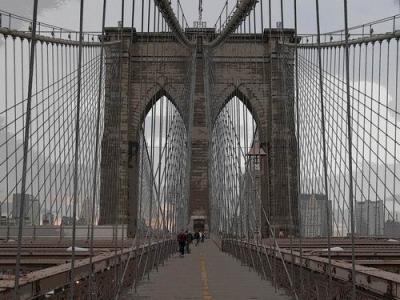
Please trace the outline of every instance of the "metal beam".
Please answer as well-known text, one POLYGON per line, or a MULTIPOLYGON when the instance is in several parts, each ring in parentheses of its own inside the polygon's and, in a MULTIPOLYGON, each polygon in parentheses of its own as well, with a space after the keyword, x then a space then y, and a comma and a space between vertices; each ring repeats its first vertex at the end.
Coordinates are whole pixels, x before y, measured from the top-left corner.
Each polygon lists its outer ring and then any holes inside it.
POLYGON ((238 5, 236 10, 222 32, 208 45, 212 48, 214 48, 222 44, 240 25, 244 21, 247 16, 252 10, 258 1, 256 0, 242 0, 238 5))
POLYGON ((159 9, 163 16, 166 22, 171 30, 175 35, 179 42, 180 42, 184 45, 190 48, 196 45, 194 44, 196 43, 191 42, 186 36, 183 29, 179 23, 179 21, 176 17, 171 6, 170 1, 166 0, 155 0, 155 3, 159 9))

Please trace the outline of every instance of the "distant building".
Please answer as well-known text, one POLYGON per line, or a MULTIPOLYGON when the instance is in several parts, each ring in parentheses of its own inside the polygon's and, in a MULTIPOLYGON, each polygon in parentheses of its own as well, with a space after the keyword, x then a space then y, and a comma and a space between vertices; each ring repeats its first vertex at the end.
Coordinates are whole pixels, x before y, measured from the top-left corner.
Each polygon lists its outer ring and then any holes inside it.
MULTIPOLYGON (((24 223, 30 225, 40 225, 40 205, 39 200, 28 194, 25 194, 24 217, 24 223)), ((12 207, 12 218, 18 225, 20 212, 21 202, 22 199, 21 194, 13 194, 12 207)))
POLYGON ((54 215, 50 212, 45 213, 42 217, 42 221, 43 225, 54 225, 54 221, 55 221, 54 215))
POLYGON ((363 235, 367 236, 374 235, 383 235, 385 223, 384 218, 384 206, 383 201, 371 201, 357 201, 355 204, 355 217, 356 233, 359 235, 363 235))
POLYGON ((332 220, 331 216, 332 208, 332 201, 326 202, 326 196, 322 194, 301 194, 299 197, 299 202, 301 218, 301 232, 303 237, 320 237, 328 235, 328 227, 327 216, 328 214, 330 218, 329 225, 332 234, 332 220), (327 214, 327 207, 328 205, 329 213, 327 214))
POLYGON ((400 238, 400 222, 396 221, 389 220, 385 222, 384 231, 384 235, 388 237, 393 237, 400 238))
POLYGON ((79 225, 84 225, 91 224, 92 220, 92 206, 93 208, 92 202, 89 198, 85 198, 82 204, 81 209, 80 216, 78 220, 79 225))

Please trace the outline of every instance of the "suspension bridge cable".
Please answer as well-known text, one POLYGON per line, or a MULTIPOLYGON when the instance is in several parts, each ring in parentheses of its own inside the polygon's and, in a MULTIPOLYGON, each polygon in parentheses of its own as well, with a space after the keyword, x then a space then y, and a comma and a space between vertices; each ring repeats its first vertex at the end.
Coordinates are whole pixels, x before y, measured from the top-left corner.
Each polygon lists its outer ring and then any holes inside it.
MULTIPOLYGON (((299 104, 299 93, 298 54, 298 40, 297 9, 297 0, 293 0, 294 21, 295 39, 295 49, 294 47, 295 63, 294 67, 295 69, 295 74, 294 79, 295 85, 295 89, 296 121, 296 132, 297 140, 296 145, 298 158, 301 157, 300 140, 299 142, 300 132, 300 127, 299 104)), ((300 276, 300 299, 304 299, 304 288, 303 265, 303 242, 302 244, 303 237, 303 233, 301 227, 298 233, 299 242, 300 262, 299 278, 300 276)), ((297 189, 297 199, 299 202, 300 189, 301 175, 300 168, 301 166, 299 158, 296 159, 297 167, 296 165, 297 172, 297 183, 296 181, 297 189)), ((302 212, 300 208, 298 211, 299 216, 297 218, 301 221, 298 223, 302 224, 302 212)), ((299 204, 298 202, 298 207, 302 207, 299 204)))
POLYGON ((91 272, 88 284, 88 289, 89 299, 91 299, 94 294, 93 286, 95 278, 93 270, 93 260, 94 252, 93 248, 94 244, 94 235, 95 217, 96 207, 97 185, 97 181, 98 177, 97 174, 99 159, 99 149, 100 129, 101 107, 101 102, 103 97, 102 90, 103 84, 102 86, 103 81, 104 43, 105 27, 106 9, 107 1, 103 0, 102 23, 102 34, 100 56, 99 82, 98 93, 97 114, 96 118, 95 149, 94 162, 93 183, 92 198, 93 196, 91 211, 91 219, 88 225, 90 228, 90 246, 89 244, 90 252, 89 263, 91 272))
POLYGON ((318 58, 319 78, 320 103, 321 117, 321 132, 322 136, 323 158, 324 180, 325 201, 326 205, 327 227, 328 256, 329 263, 328 272, 329 277, 328 288, 328 298, 330 297, 332 280, 331 259, 331 250, 330 215, 328 193, 328 182, 327 165, 326 142, 325 120, 324 101, 323 78, 322 59, 321 50, 320 43, 321 45, 320 36, 320 28, 319 5, 319 0, 316 0, 316 11, 317 33, 317 44, 319 45, 317 49, 318 58))
MULTIPOLYGON (((284 24, 284 15, 283 0, 280 1, 281 9, 281 31, 280 29, 281 41, 280 50, 278 63, 281 70, 281 74, 283 83, 281 88, 286 92, 284 103, 284 125, 288 130, 290 127, 288 118, 290 113, 288 110, 288 103, 290 100, 292 95, 289 93, 294 92, 292 88, 287 86, 287 75, 283 68, 283 64, 282 60, 285 59, 285 47, 284 24)), ((287 172, 288 198, 289 229, 288 231, 289 235, 289 246, 292 259, 291 268, 291 277, 294 278, 294 265, 293 244, 294 224, 293 220, 292 201, 291 174, 290 176, 290 160, 289 156, 290 142, 290 138, 286 136, 285 147, 286 148, 285 155, 285 160, 287 172)), ((290 58, 286 57, 286 61, 290 58)))
POLYGON ((80 130, 80 117, 81 89, 82 60, 83 52, 82 48, 83 36, 83 16, 84 0, 81 0, 80 5, 80 13, 79 46, 78 62, 77 87, 77 109, 76 114, 75 137, 75 147, 74 170, 74 180, 73 187, 74 191, 73 198, 73 207, 72 242, 71 268, 70 283, 70 294, 69 298, 72 300, 74 297, 74 293, 75 279, 74 275, 75 267, 75 259, 76 227, 77 206, 78 196, 78 182, 79 152, 80 130))
MULTIPOLYGON (((352 138, 352 120, 351 116, 352 112, 351 110, 350 83, 350 76, 349 49, 348 40, 349 36, 348 27, 348 13, 347 0, 344 0, 344 12, 345 34, 345 54, 346 76, 347 110, 347 125, 348 147, 349 181, 349 199, 351 226, 351 231, 352 261, 352 299, 355 300, 356 298, 356 284, 355 261, 355 236, 354 238, 355 230, 355 226, 353 206, 353 170, 352 166, 353 162, 352 151, 353 147, 352 138)), ((379 128, 379 122, 378 125, 379 128)))
MULTIPOLYGON (((144 135, 144 130, 143 125, 140 124, 138 127, 139 132, 140 164, 139 171, 138 173, 140 177, 139 182, 139 204, 138 217, 139 221, 136 228, 135 239, 137 241, 136 246, 136 251, 140 244, 142 228, 142 221, 143 199, 142 201, 143 196, 144 160, 144 142, 145 144, 144 135)), ((135 290, 136 291, 140 266, 144 249, 144 246, 140 254, 139 259, 136 259, 138 264, 135 264, 135 278, 134 276, 131 290, 135 290)), ((144 30, 144 0, 141 0, 141 13, 140 30, 143 34, 144 30)), ((143 88, 144 80, 143 75, 140 79, 139 90, 139 94, 140 100, 143 96, 143 88)), ((143 69, 142 68, 143 55, 141 51, 139 54, 139 69, 143 69)), ((142 101, 139 100, 139 104, 138 107, 139 111, 142 111, 142 101)), ((145 125, 145 119, 144 121, 144 127, 145 125)), ((135 4, 133 2, 133 7, 135 4)))
POLYGON ((20 275, 21 253, 22 240, 24 220, 25 220, 25 208, 26 186, 26 182, 28 158, 28 152, 30 132, 31 120, 32 91, 33 85, 34 65, 36 45, 36 32, 37 14, 38 0, 34 0, 33 9, 33 20, 30 45, 29 74, 27 104, 26 109, 25 132, 24 130, 23 159, 22 175, 21 186, 21 198, 19 206, 19 214, 17 255, 16 260, 15 275, 14 298, 17 299, 19 298, 19 279, 20 275))

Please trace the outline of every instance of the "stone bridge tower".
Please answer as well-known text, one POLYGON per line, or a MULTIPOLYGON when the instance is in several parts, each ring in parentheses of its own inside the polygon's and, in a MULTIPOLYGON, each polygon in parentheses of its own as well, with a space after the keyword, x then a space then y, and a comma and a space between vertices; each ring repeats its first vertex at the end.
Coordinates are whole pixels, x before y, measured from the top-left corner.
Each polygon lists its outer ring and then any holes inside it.
MULTIPOLYGON (((108 28, 105 38, 110 44, 118 39, 119 34, 123 36, 123 42, 107 47, 106 58, 104 132, 102 144, 100 212, 100 224, 114 224, 117 215, 128 224, 129 231, 132 236, 136 227, 138 185, 139 129, 144 117, 151 106, 152 99, 164 95, 171 99, 181 113, 187 127, 191 132, 191 163, 189 198, 189 219, 204 219, 206 224, 210 222, 209 175, 209 139, 213 124, 219 112, 232 97, 236 96, 244 101, 256 120, 259 130, 260 145, 267 154, 262 161, 264 172, 261 192, 262 204, 271 223, 279 230, 287 230, 290 223, 298 228, 297 205, 297 149, 294 125, 293 108, 289 113, 289 122, 285 122, 285 101, 292 102, 287 97, 293 97, 293 92, 285 83, 285 75, 279 64, 279 56, 284 54, 290 68, 292 53, 282 54, 279 50, 279 43, 282 37, 281 31, 266 31, 262 34, 233 35, 217 48, 211 50, 208 43, 215 38, 215 29, 190 29, 185 32, 187 36, 196 46, 191 49, 183 47, 172 34, 164 33, 135 33, 133 43, 129 45, 129 37, 130 33, 128 29, 108 28), (283 151, 289 151, 289 160, 282 159, 283 151), (159 60, 163 61, 164 73, 159 71, 159 60), (157 83, 153 78, 157 72, 157 83), (122 44, 123 52, 119 51, 122 44), (117 76, 111 74, 122 74, 117 76)), ((263 235, 269 235, 265 216, 261 215, 263 235)), ((285 40, 290 41, 294 38, 292 30, 284 30, 285 40)))

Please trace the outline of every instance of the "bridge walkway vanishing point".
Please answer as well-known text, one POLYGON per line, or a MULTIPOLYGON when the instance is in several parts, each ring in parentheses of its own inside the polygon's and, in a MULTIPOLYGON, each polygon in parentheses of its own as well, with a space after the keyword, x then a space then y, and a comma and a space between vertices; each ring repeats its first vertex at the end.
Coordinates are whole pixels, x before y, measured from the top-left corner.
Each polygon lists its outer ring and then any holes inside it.
POLYGON ((158 271, 154 269, 149 275, 149 280, 145 279, 138 284, 136 292, 130 290, 125 292, 120 298, 124 300, 161 299, 165 300, 182 299, 220 300, 231 299, 229 300, 264 299, 284 300, 292 298, 285 295, 283 290, 275 290, 270 281, 264 280, 255 272, 243 265, 231 256, 222 252, 212 240, 207 240, 203 243, 199 243, 199 246, 192 245, 191 253, 182 258, 177 254, 165 262, 164 266, 160 266, 158 271))

